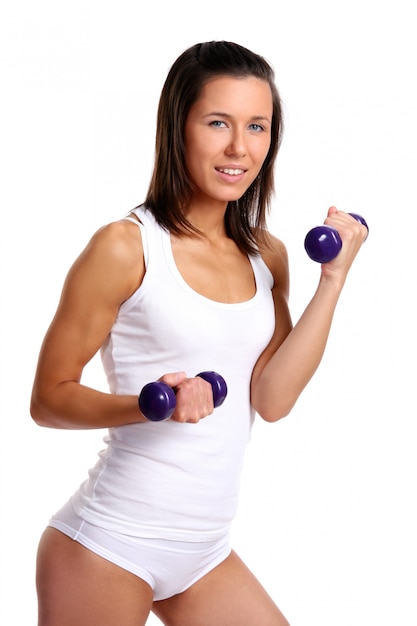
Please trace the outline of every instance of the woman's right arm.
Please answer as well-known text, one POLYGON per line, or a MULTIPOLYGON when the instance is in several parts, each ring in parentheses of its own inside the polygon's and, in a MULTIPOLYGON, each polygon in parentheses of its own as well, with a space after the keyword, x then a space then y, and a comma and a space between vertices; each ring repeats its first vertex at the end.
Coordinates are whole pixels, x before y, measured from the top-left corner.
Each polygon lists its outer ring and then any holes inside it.
POLYGON ((98 351, 108 335, 116 317, 120 306, 140 285, 145 271, 141 239, 138 227, 127 220, 108 224, 97 232, 71 268, 66 279, 56 313, 43 342, 33 386, 30 411, 35 422, 40 425, 56 428, 77 429, 106 428, 145 420, 138 407, 137 396, 127 396, 104 393, 85 386, 80 383, 82 373, 85 366, 98 351))

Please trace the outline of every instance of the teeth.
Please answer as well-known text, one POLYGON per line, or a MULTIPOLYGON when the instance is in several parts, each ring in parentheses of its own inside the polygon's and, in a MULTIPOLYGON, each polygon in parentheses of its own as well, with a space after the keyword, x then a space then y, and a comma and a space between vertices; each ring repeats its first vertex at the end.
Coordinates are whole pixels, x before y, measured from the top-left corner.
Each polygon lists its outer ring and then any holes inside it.
POLYGON ((237 175, 242 174, 244 170, 240 169, 236 169, 224 168, 218 170, 222 172, 223 173, 225 173, 229 175, 237 175))

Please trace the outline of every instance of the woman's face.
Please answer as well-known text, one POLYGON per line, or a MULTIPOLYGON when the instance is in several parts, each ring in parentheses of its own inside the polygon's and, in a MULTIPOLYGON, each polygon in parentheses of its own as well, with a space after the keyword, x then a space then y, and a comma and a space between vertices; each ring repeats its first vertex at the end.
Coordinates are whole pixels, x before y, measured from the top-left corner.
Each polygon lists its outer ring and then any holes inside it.
POLYGON ((258 175, 270 147, 273 107, 271 91, 268 82, 252 77, 238 78, 223 76, 211 80, 204 86, 200 97, 191 108, 185 126, 186 167, 198 191, 198 196, 193 200, 207 200, 224 203, 240 198, 258 175))

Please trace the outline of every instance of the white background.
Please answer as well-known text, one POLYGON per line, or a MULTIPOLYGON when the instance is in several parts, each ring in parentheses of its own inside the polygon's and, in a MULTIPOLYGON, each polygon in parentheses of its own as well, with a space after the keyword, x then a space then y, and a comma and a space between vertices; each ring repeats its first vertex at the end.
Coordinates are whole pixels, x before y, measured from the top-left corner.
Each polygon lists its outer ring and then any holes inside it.
MULTIPOLYGON (((265 56, 274 67, 285 106, 286 132, 277 165, 277 192, 270 226, 287 243, 291 264, 291 308, 296 321, 316 287, 320 267, 308 259, 302 246, 306 231, 323 220, 329 205, 365 215, 371 232, 356 261, 339 304, 326 354, 319 371, 288 418, 274 425, 256 423, 244 473, 240 511, 233 528, 233 545, 263 582, 293 626, 416 626, 417 553, 415 396, 416 374, 416 276, 415 243, 417 114, 415 25, 410 2, 303 0, 213 3, 74 0, 10 0, 1 4, 0 34, 1 266, 1 548, 0 621, 7 626, 36 626, 34 563, 38 539, 48 519, 84 478, 102 444, 103 432, 64 432, 42 429, 32 423, 28 411, 30 391, 40 343, 52 317, 67 270, 97 227, 118 218, 143 200, 152 167, 156 105, 170 63, 189 45, 211 39, 231 39, 265 56)), ((94 360, 86 370, 85 383, 106 389, 99 363, 94 360)))

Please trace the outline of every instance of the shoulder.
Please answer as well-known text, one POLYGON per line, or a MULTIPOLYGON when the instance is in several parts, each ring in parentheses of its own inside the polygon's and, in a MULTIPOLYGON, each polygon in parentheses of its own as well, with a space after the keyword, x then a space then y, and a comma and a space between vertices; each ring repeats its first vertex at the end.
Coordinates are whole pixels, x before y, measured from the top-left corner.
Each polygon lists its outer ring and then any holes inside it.
POLYGON ((127 220, 119 220, 105 225, 98 229, 91 238, 84 252, 89 255, 96 255, 101 256, 111 262, 117 262, 123 264, 128 264, 137 262, 137 255, 142 252, 142 243, 139 225, 127 220))
POLYGON ((75 278, 81 280, 85 277, 91 285, 96 285, 97 290, 113 289, 126 298, 139 286, 145 272, 141 235, 138 225, 127 220, 119 220, 103 226, 94 233, 87 245, 76 260, 69 274, 69 278, 75 278))
POLYGON ((286 247, 282 241, 267 231, 264 235, 264 242, 259 245, 260 254, 263 260, 273 275, 274 281, 274 288, 277 287, 287 291, 289 282, 289 272, 288 255, 286 247))

